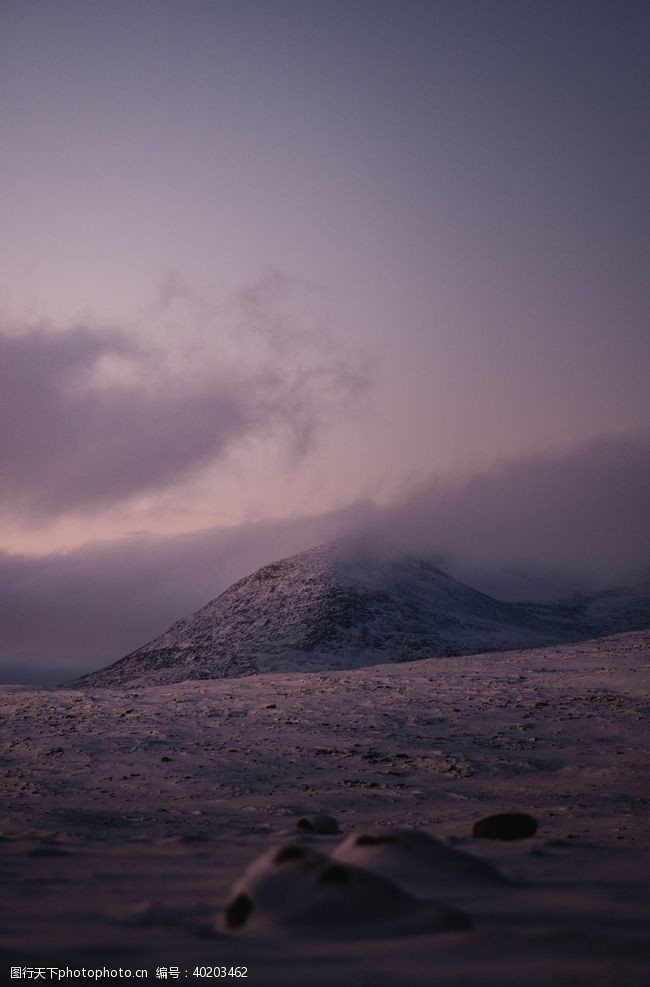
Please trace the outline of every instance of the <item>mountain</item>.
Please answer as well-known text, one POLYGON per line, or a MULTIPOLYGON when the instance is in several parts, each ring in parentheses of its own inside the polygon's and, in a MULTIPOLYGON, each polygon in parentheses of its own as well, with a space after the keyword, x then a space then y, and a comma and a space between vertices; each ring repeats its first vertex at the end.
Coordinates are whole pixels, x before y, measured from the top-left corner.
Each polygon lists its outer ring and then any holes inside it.
POLYGON ((594 628, 598 634, 612 634, 643 629, 650 627, 650 577, 646 574, 634 585, 625 585, 598 592, 579 594, 563 601, 563 605, 573 609, 577 618, 589 628, 594 628))
POLYGON ((583 599, 558 606, 500 602, 452 578, 427 560, 419 557, 384 558, 379 555, 347 551, 338 544, 329 544, 268 565, 240 580, 197 612, 176 622, 163 635, 109 666, 73 681, 74 686, 141 686, 197 679, 236 677, 260 672, 329 670, 424 658, 531 647, 588 638, 606 630, 588 616, 596 604, 583 599))

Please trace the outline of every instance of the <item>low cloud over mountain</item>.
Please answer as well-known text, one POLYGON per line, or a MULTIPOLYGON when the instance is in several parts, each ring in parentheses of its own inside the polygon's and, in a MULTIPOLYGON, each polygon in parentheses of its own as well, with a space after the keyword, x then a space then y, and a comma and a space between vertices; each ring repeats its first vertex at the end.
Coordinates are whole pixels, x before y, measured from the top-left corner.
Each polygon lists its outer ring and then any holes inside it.
POLYGON ((11 677, 28 678, 30 668, 55 663, 66 672, 82 672, 134 649, 259 566, 336 537, 360 538, 388 552, 416 551, 431 554, 454 575, 501 598, 546 599, 581 587, 593 588, 638 577, 650 557, 650 534, 646 504, 650 503, 650 440, 646 434, 598 440, 564 455, 512 459, 464 480, 431 480, 387 508, 367 501, 313 518, 264 522, 165 538, 140 535, 110 543, 90 545, 68 553, 37 557, 3 555, 0 559, 0 656, 11 677))

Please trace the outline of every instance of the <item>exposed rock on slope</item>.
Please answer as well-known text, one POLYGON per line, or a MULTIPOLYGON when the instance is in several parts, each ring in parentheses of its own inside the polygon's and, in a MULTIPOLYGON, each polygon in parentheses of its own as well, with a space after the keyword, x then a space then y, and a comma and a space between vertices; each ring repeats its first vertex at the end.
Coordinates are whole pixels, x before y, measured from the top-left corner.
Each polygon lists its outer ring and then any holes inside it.
POLYGON ((264 567, 242 579, 197 612, 175 623, 165 634, 112 665, 78 679, 73 685, 105 686, 165 684, 190 679, 234 677, 260 672, 336 669, 444 655, 464 654, 543 645, 587 636, 584 621, 574 609, 500 602, 459 582, 422 558, 404 557, 396 560, 348 554, 339 546, 331 545, 313 549, 264 567))

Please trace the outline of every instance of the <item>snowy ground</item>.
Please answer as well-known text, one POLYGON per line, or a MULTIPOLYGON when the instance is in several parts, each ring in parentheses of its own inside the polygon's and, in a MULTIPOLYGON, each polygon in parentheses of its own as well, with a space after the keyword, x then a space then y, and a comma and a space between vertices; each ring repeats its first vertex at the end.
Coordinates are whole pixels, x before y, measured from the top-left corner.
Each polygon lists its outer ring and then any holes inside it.
MULTIPOLYGON (((277 674, 134 689, 54 690, 3 687, 1 729, 0 890, 5 906, 0 937, 0 968, 8 979, 10 967, 146 968, 154 981, 157 968, 179 968, 179 982, 207 983, 216 978, 192 976, 195 967, 248 967, 247 984, 293 987, 424 987, 430 985, 598 987, 647 987, 650 977, 648 882, 650 867, 650 631, 546 649, 430 660, 341 672, 277 674), (299 916, 306 890, 282 870, 251 923, 231 932, 223 929, 223 911, 231 886, 260 854, 289 843, 331 854, 347 835, 398 827, 418 828, 497 865, 511 884, 473 885, 423 871, 419 897, 460 909, 474 927, 436 932, 431 905, 418 903, 414 923, 373 913, 373 895, 352 900, 354 921, 328 927, 334 905, 325 903, 321 921, 282 926, 288 903, 299 916), (535 838, 509 843, 472 839, 473 820, 504 809, 531 812, 541 823, 535 838), (301 815, 325 810, 339 819, 341 836, 312 836, 295 828, 301 815)), ((342 915, 354 886, 340 888, 342 915)))

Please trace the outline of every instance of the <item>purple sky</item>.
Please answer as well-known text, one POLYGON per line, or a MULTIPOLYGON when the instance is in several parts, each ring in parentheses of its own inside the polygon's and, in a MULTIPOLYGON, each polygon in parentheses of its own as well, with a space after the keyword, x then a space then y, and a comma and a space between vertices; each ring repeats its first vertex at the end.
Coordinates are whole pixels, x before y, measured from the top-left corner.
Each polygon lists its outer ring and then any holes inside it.
POLYGON ((3 192, 0 203, 0 496, 5 569, 0 569, 7 632, 0 642, 0 662, 97 662, 139 643, 251 566, 377 517, 411 540, 415 526, 430 548, 465 558, 467 571, 514 564, 618 574, 637 565, 647 543, 643 525, 650 415, 647 252, 649 147, 647 110, 649 7, 631 0, 546 1, 218 0, 0 0, 0 66, 3 192), (114 560, 125 559, 124 592, 139 582, 140 613, 123 620, 128 632, 111 636, 109 613, 124 601, 114 560), (159 557, 175 560, 168 584, 151 576, 159 557), (588 496, 596 526, 573 524, 588 496), (530 527, 551 532, 559 546, 522 536, 530 527), (76 632, 69 617, 80 594, 84 602, 76 632), (440 491, 462 506, 445 515, 440 491), (497 505, 519 520, 509 530, 497 505), (474 555, 464 542, 477 523, 474 555), (211 545, 211 565, 197 546, 211 545))

